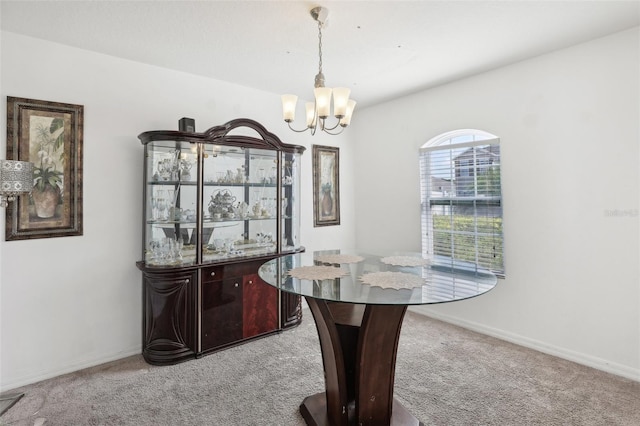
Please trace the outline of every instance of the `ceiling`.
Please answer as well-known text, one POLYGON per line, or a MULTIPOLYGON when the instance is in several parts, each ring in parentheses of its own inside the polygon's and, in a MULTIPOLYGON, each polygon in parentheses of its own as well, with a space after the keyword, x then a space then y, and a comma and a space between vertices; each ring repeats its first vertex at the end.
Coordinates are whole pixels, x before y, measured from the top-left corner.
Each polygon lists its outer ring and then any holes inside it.
POLYGON ((314 78, 318 70, 318 27, 308 11, 319 4, 329 9, 328 23, 323 32, 323 69, 328 87, 347 86, 360 108, 592 39, 640 25, 640 1, 321 1, 1 1, 0 8, 2 30, 48 40, 113 56, 231 82, 275 93, 292 93, 311 100, 314 78))

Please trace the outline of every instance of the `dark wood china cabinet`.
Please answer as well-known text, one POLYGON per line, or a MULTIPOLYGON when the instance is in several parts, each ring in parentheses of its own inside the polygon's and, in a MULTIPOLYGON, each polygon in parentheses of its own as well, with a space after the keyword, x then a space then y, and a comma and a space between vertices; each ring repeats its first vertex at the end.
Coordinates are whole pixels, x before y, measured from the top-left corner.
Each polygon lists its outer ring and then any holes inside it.
POLYGON ((159 365, 177 363, 295 326, 301 322, 301 297, 285 293, 265 283, 258 277, 257 270, 266 261, 283 255, 305 251, 299 241, 300 215, 300 157, 306 148, 284 143, 260 124, 250 119, 236 119, 198 134, 186 126, 186 131, 147 131, 138 136, 144 146, 143 229, 142 260, 136 263, 143 275, 143 356, 148 363, 159 365))

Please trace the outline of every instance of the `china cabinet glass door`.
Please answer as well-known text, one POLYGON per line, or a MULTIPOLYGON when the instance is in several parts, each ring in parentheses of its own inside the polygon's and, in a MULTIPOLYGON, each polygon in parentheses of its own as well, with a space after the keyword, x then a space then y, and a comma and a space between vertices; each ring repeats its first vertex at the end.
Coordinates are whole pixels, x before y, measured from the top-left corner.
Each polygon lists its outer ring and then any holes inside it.
POLYGON ((188 265, 196 262, 196 252, 198 220, 196 207, 198 166, 197 157, 197 145, 193 143, 170 141, 157 141, 146 145, 146 178, 145 197, 146 203, 145 262, 150 265, 188 265))
POLYGON ((214 230, 208 240, 204 240, 203 261, 209 261, 267 254, 276 252, 277 232, 277 182, 279 164, 277 151, 214 145, 205 145, 203 164, 203 187, 204 225, 214 230))
POLYGON ((299 236, 300 222, 300 203, 299 199, 300 191, 300 154, 288 153, 281 153, 282 157, 281 203, 281 230, 282 234, 280 252, 291 252, 297 250, 300 246, 299 236))

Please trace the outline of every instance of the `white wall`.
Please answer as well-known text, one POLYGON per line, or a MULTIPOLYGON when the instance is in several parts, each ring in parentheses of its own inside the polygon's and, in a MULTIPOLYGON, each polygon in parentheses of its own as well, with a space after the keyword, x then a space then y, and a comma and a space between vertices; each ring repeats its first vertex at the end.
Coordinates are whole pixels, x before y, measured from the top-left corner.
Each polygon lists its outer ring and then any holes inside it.
POLYGON ((506 276, 491 293, 472 300, 417 309, 424 313, 640 381, 639 167, 640 85, 639 32, 636 28, 360 111, 355 125, 359 168, 356 174, 356 240, 359 247, 420 250, 420 217, 418 167, 418 148, 431 138, 447 131, 463 128, 480 128, 501 137, 506 276), (620 210, 625 216, 610 215, 611 210, 620 210))
MULTIPOLYGON (((0 387, 7 389, 141 352, 141 274, 134 265, 141 256, 141 209, 143 148, 136 135, 148 130, 176 129, 181 116, 194 118, 198 132, 241 116, 257 120, 287 143, 307 146, 303 161, 301 242, 310 250, 353 246, 355 236, 353 206, 352 148, 348 142, 348 132, 338 137, 300 135, 289 131, 282 120, 278 95, 68 47, 7 32, 1 32, 1 110, 3 129, 6 124, 6 96, 13 96, 84 105, 84 236, 5 242, 0 240, 0 387), (311 144, 341 146, 342 226, 313 228, 312 201, 311 144)), ((5 152, 6 134, 2 131, 0 152, 5 152)))

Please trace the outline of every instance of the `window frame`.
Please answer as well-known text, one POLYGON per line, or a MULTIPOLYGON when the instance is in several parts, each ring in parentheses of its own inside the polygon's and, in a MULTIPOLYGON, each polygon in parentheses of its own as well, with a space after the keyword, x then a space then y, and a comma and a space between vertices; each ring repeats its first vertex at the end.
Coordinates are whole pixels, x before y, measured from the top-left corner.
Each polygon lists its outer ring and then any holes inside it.
MULTIPOLYGON (((439 263, 448 263, 453 267, 476 271, 489 269, 499 277, 504 278, 505 274, 502 181, 501 165, 500 138, 485 131, 474 129, 460 129, 441 134, 431 139, 420 148, 419 160, 420 165, 422 252, 424 257, 430 257, 439 263), (451 230, 442 232, 451 234, 451 247, 447 256, 434 253, 438 250, 434 245, 434 207, 440 208, 441 214, 451 218, 451 230), (462 169, 454 164, 456 150, 465 149, 474 149, 472 160, 464 159, 460 161, 470 162, 467 179, 473 178, 473 194, 458 195, 455 178, 462 169), (437 151, 444 153, 451 165, 442 169, 449 172, 450 191, 443 190, 439 196, 433 196, 434 189, 443 188, 434 183, 434 179, 447 180, 436 175, 432 169, 433 158, 431 154, 437 151), (453 230, 453 220, 464 215, 453 210, 456 206, 467 206, 473 208, 473 220, 473 232, 465 231, 461 232, 453 230), (498 180, 490 188, 491 194, 479 194, 478 177, 484 174, 478 172, 481 168, 488 169, 498 165, 498 180), (498 267, 479 264, 490 256, 497 257, 496 243, 492 250, 478 250, 478 241, 488 237, 497 241, 501 252, 498 267), (497 163, 489 162, 477 157, 477 151, 473 148, 498 146, 497 163), (473 244, 458 244, 459 249, 454 245, 455 235, 472 236, 473 244), (458 250, 467 250, 467 256, 472 256, 476 262, 461 259, 454 257, 458 250), (479 218, 492 223, 491 232, 479 231, 483 226, 478 226, 479 218), (492 211, 499 211, 499 215, 486 213, 482 214, 478 207, 492 211), (499 232, 496 232, 495 225, 499 220, 499 232)), ((491 148, 487 148, 489 153, 495 155, 491 148)))

